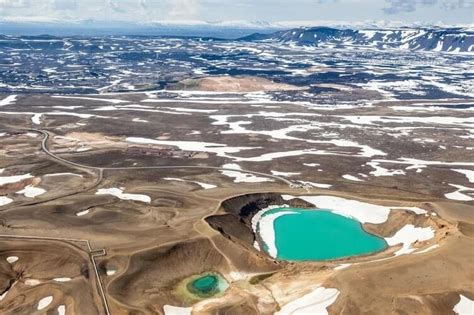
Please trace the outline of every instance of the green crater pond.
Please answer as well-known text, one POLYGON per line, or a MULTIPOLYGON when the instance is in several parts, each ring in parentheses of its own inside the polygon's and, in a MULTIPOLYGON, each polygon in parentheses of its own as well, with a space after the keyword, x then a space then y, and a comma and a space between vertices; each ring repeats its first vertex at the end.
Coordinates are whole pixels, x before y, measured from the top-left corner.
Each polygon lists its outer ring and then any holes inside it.
POLYGON ((256 226, 256 233, 262 242, 263 250, 273 257, 283 260, 297 261, 322 260, 329 260, 347 257, 372 254, 385 249, 387 245, 384 239, 366 232, 359 221, 333 213, 329 210, 323 209, 314 210, 295 208, 274 208, 263 213, 256 226))
POLYGON ((200 275, 195 276, 189 279, 186 286, 187 290, 192 294, 200 298, 205 298, 214 296, 219 294, 223 292, 227 289, 228 285, 227 281, 221 277, 218 273, 205 273, 200 275))

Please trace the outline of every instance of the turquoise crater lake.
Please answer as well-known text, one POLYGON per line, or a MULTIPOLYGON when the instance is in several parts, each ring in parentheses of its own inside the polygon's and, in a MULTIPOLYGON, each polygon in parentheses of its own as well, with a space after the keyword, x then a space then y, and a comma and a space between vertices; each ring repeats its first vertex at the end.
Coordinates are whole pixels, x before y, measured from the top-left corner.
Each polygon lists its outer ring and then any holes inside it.
POLYGON ((319 209, 315 210, 295 208, 275 208, 264 212, 256 225, 256 232, 263 243, 263 250, 272 256, 282 260, 299 261, 336 259, 353 256, 366 255, 381 251, 388 246, 384 239, 366 232, 358 220, 339 215, 325 209, 319 209))
POLYGON ((219 274, 215 273, 207 273, 193 277, 188 283, 187 286, 188 291, 193 294, 201 298, 205 298, 213 296, 219 294, 223 292, 228 288, 228 284, 219 274))

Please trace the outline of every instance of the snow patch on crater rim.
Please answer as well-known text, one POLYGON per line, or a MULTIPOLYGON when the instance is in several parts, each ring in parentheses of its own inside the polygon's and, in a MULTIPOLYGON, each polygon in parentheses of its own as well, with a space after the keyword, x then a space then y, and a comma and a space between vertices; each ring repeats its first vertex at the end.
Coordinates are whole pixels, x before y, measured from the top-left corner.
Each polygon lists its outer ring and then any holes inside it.
POLYGON ((406 206, 408 207, 400 206, 382 206, 356 200, 341 198, 343 197, 329 196, 302 196, 282 195, 283 200, 290 200, 294 198, 299 198, 313 204, 318 208, 329 209, 334 213, 355 219, 362 223, 367 223, 380 224, 386 222, 391 210, 405 210, 413 212, 418 215, 424 214, 428 211, 418 207, 406 206))
POLYGON ((148 195, 140 194, 124 193, 122 188, 100 188, 96 193, 96 195, 112 195, 120 199, 125 200, 139 201, 141 202, 150 203, 151 199, 148 195))

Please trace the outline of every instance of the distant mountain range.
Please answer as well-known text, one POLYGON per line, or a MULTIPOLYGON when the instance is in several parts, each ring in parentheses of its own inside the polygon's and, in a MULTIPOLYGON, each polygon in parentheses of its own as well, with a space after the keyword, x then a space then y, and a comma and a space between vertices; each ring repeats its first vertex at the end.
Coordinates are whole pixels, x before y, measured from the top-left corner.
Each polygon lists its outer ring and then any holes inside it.
POLYGON ((269 34, 263 34, 257 33, 239 39, 246 41, 274 41, 291 44, 307 46, 329 47, 333 48, 355 46, 359 46, 372 47, 378 49, 396 49, 451 52, 474 52, 474 31, 463 28, 415 28, 381 29, 341 29, 325 27, 304 27, 283 31, 279 31, 269 34))
POLYGON ((474 25, 451 26, 418 24, 414 23, 410 26, 400 26, 398 22, 367 21, 350 24, 338 21, 321 21, 325 27, 307 27, 291 28, 300 23, 304 25, 311 25, 311 21, 268 22, 260 21, 255 22, 243 21, 163 21, 133 22, 111 21, 83 20, 65 22, 60 20, 36 20, 22 18, 8 19, 0 17, 0 34, 35 36, 46 34, 57 36, 92 36, 125 35, 195 37, 229 39, 237 39, 245 41, 273 41, 286 44, 335 48, 346 48, 350 47, 371 48, 380 50, 394 49, 451 52, 474 52, 474 25))

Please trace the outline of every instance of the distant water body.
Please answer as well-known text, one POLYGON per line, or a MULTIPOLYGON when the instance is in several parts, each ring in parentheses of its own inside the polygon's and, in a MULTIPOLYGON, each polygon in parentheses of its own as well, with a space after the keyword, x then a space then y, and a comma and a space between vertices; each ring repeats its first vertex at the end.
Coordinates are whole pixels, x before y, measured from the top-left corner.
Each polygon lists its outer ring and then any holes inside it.
MULTIPOLYGON (((345 257, 364 255, 375 253, 385 249, 387 245, 384 239, 378 237, 367 232, 362 228, 361 223, 353 219, 336 214, 328 210, 313 210, 294 208, 278 208, 266 212, 263 217, 281 212, 286 214, 279 216, 273 221, 273 225, 275 236, 275 243, 278 259, 293 261, 315 261, 337 259, 345 257)), ((264 245, 264 249, 269 248, 264 245)))

